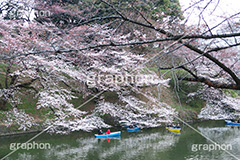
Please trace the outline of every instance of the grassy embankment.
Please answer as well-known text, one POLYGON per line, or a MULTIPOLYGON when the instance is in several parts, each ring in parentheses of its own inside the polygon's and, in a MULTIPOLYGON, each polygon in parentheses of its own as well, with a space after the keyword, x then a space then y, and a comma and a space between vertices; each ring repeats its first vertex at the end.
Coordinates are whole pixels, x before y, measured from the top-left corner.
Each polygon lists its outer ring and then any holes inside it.
MULTIPOLYGON (((182 81, 182 82, 178 81, 176 86, 176 82, 172 79, 169 84, 171 86, 168 88, 165 87, 161 89, 161 102, 164 102, 176 109, 179 113, 179 117, 185 120, 193 120, 197 119, 197 115, 200 111, 205 105, 205 102, 198 97, 191 99, 187 96, 188 94, 196 91, 203 86, 199 83, 190 83, 182 81)), ((38 122, 53 118, 55 116, 52 114, 46 114, 49 112, 49 108, 43 109, 36 109, 36 104, 38 99, 35 97, 34 92, 31 92, 27 89, 22 89, 21 92, 24 93, 20 95, 21 103, 17 107, 23 110, 28 114, 34 117, 38 122)), ((91 96, 85 98, 80 94, 76 94, 76 99, 71 100, 71 103, 76 107, 78 107, 90 98, 91 96)), ((118 100, 117 94, 114 92, 105 92, 103 95, 106 101, 116 103, 118 100)), ((6 65, 0 63, 0 82, 4 88, 5 79, 6 65)), ((94 109, 96 105, 96 99, 91 101, 85 105, 81 107, 81 110, 90 111, 94 109)), ((172 73, 167 70, 163 70, 159 73, 156 68, 149 68, 158 74, 165 74, 164 78, 172 78, 172 73)), ((146 88, 145 92, 146 91, 151 92, 153 96, 157 97, 158 95, 156 87, 146 88)), ((240 95, 240 92, 231 90, 225 90, 223 91, 229 94, 233 96, 231 97, 236 97, 240 95)), ((4 123, 4 117, 5 119, 4 111, 0 110, 0 123, 4 123)), ((179 75, 186 75, 186 72, 180 70, 174 71, 179 75)), ((133 95, 144 101, 147 99, 142 96, 137 95, 133 95)), ((7 104, 5 109, 11 109, 11 105, 7 104)))
MULTIPOLYGON (((179 112, 179 117, 186 121, 190 120, 197 120, 197 116, 200 112, 203 107, 205 107, 206 103, 205 101, 200 98, 200 97, 196 96, 193 98, 188 97, 187 94, 195 92, 203 87, 204 86, 200 83, 194 82, 181 81, 177 81, 172 78, 173 76, 172 72, 169 72, 169 70, 163 70, 159 73, 156 68, 150 68, 150 70, 154 71, 158 74, 164 75, 164 78, 171 78, 170 84, 169 82, 170 87, 162 89, 161 97, 161 101, 166 103, 170 105, 174 108, 179 112)), ((236 98, 236 97, 240 97, 240 91, 227 89, 223 89, 223 92, 227 94, 228 96, 236 98)), ((185 71, 181 70, 177 70, 173 71, 176 72, 173 74, 183 77, 189 74, 185 71)))
MULTIPOLYGON (((184 81, 179 81, 173 78, 173 73, 171 71, 167 70, 161 70, 159 74, 159 72, 157 72, 156 68, 150 68, 150 70, 154 71, 158 74, 164 75, 163 79, 164 78, 171 78, 169 85, 170 87, 168 88, 164 87, 161 91, 161 101, 166 103, 173 107, 174 108, 179 112, 179 117, 185 120, 196 120, 198 114, 205 105, 205 102, 201 99, 199 97, 189 98, 187 94, 195 92, 200 89, 201 89, 202 85, 199 83, 191 83, 184 81)), ((176 70, 174 71, 175 73, 174 74, 180 76, 185 76, 189 74, 184 71, 180 70, 176 70)))

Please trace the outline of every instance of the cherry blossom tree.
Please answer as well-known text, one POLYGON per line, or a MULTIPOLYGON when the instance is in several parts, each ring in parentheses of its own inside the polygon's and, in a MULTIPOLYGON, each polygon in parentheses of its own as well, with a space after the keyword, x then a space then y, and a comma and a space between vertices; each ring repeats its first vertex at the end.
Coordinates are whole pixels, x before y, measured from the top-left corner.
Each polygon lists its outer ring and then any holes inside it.
MULTIPOLYGON (((1 110, 10 110, 6 119, 9 123, 13 119, 26 125, 19 127, 25 129, 35 123, 30 115, 26 115, 26 121, 20 121, 25 111, 17 108, 21 102, 20 95, 27 93, 22 90, 26 88, 28 93, 34 94, 37 101, 37 109, 45 109, 55 117, 45 121, 47 125, 53 126, 50 131, 61 133, 82 129, 87 131, 101 127, 109 127, 100 116, 104 114, 111 114, 120 120, 129 123, 134 122, 147 126, 158 126, 162 122, 172 121, 175 111, 165 103, 160 110, 156 105, 152 109, 144 108, 146 104, 128 94, 123 96, 122 92, 136 88, 167 85, 168 80, 158 77, 155 72, 149 71, 146 66, 156 66, 160 69, 167 69, 171 71, 177 69, 185 70, 187 74, 183 77, 178 76, 179 80, 199 82, 215 88, 240 89, 240 82, 238 70, 239 64, 238 54, 234 47, 240 46, 238 38, 240 34, 238 29, 233 30, 233 24, 229 24, 230 32, 219 32, 230 18, 236 18, 239 13, 228 17, 213 28, 209 28, 207 24, 198 27, 194 26, 188 27, 181 23, 182 17, 178 1, 124 1, 120 2, 100 0, 92 1, 68 1, 38 0, 29 2, 8 0, 1 3, 0 35, 1 51, 1 61, 4 71, 0 73, 5 81, 0 83, 1 96, 0 102, 1 110), (79 110, 81 106, 75 108, 71 101, 75 98, 75 94, 82 94, 84 98, 89 95, 99 95, 105 91, 118 92, 118 97, 125 105, 109 103, 98 99, 98 107, 91 113, 79 110), (133 111, 121 117, 117 109, 126 110, 126 106, 142 114, 139 118, 133 111), (140 75, 146 75, 151 78, 146 78, 143 83, 136 83, 137 79, 131 80, 140 75), (167 56, 172 56, 171 61, 162 61, 167 56), (11 105, 10 109, 5 106, 11 105), (145 117, 146 122, 142 121, 145 117)), ((189 8, 199 5, 196 3, 189 8)))
MULTIPOLYGON (((35 124, 32 116, 26 113, 18 107, 21 102, 20 96, 26 93, 22 89, 27 89, 27 94, 34 94, 37 101, 37 109, 48 109, 48 114, 52 114, 56 117, 54 119, 46 120, 46 124, 54 126, 49 131, 65 133, 71 131, 82 129, 88 131, 100 127, 109 127, 104 122, 93 114, 93 115, 75 108, 69 101, 75 98, 74 93, 82 93, 85 97, 89 95, 104 91, 119 91, 132 85, 137 87, 142 86, 148 86, 162 84, 166 84, 167 81, 159 79, 154 72, 145 72, 141 70, 142 66, 133 71, 133 69, 146 59, 142 56, 133 54, 129 48, 122 48, 127 41, 130 34, 124 34, 117 31, 118 29, 111 28, 108 23, 104 24, 93 24, 89 22, 81 25, 66 28, 53 21, 39 21, 37 14, 35 20, 27 22, 19 17, 13 17, 9 19, 5 19, 3 14, 0 30, 1 34, 1 61, 6 72, 1 74, 5 78, 5 83, 1 85, 1 106, 3 110, 10 110, 10 112, 6 111, 5 122, 9 125, 14 123, 21 124, 20 128, 25 130, 35 124), (119 84, 117 78, 109 84, 106 78, 100 78, 109 75, 113 78, 119 76, 124 76, 130 79, 139 74, 152 76, 151 80, 145 79, 144 83, 138 84, 135 83, 136 79, 129 84, 125 82, 119 84), (115 41, 122 44, 120 47, 111 44, 115 41), (101 77, 91 78, 91 75, 101 75, 101 77), (90 86, 89 80, 93 80, 94 84, 90 86), (6 108, 7 104, 11 104, 11 108, 6 108), (96 122, 91 125, 89 123, 96 122)), ((55 11, 58 15, 66 11, 60 6, 51 6, 50 11, 55 11)), ((46 19, 49 17, 41 17, 46 19)))

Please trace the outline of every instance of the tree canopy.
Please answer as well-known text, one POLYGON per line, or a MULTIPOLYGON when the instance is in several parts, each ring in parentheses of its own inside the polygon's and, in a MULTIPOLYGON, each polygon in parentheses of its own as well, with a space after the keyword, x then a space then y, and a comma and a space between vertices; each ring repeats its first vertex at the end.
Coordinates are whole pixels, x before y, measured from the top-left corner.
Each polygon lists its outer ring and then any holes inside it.
MULTIPOLYGON (((160 71, 166 70, 175 74, 175 70, 182 70, 181 74, 173 76, 179 81, 198 82, 217 89, 227 89, 240 90, 239 65, 239 38, 240 34, 237 20, 239 13, 226 18, 211 29, 207 23, 196 26, 188 26, 183 23, 183 13, 178 0, 160 0, 156 1, 144 0, 97 0, 93 1, 87 0, 66 0, 62 1, 54 0, 34 0, 24 1, 6 0, 0 4, 1 21, 0 28, 1 57, 0 110, 9 111, 5 118, 9 121, 14 119, 25 129, 34 124, 33 117, 18 109, 22 100, 20 95, 31 94, 36 100, 37 109, 43 109, 55 118, 45 120, 47 124, 55 124, 51 131, 57 131, 59 126, 64 126, 71 131, 81 129, 90 130, 95 128, 107 126, 96 114, 90 114, 77 108, 71 103, 77 94, 83 97, 94 96, 91 100, 108 91, 117 92, 122 101, 140 112, 144 103, 138 104, 132 96, 123 97, 129 89, 137 93, 140 88, 156 86, 167 86, 169 79, 148 69, 152 67, 160 71), (137 84, 138 78, 132 79, 141 75, 148 76, 143 82, 137 84), (98 124, 89 124, 92 119, 97 120, 98 124), (25 113, 27 119, 20 120, 25 113), (131 104, 136 103, 137 109, 131 104), (122 82, 121 75, 125 78, 122 82)), ((156 111, 161 120, 155 119, 153 110, 145 111, 146 115, 151 115, 154 120, 148 122, 156 125, 154 121, 165 122, 172 119, 165 113, 174 114, 168 105, 162 104, 164 109, 156 111)), ((98 105, 108 107, 112 104, 105 104, 98 98, 98 105)), ((198 7, 198 2, 188 8, 198 7)), ((100 110, 95 112, 102 112, 104 107, 100 110)), ((208 5, 201 11, 204 12, 208 5)), ((155 96, 152 100, 157 101, 155 96)))

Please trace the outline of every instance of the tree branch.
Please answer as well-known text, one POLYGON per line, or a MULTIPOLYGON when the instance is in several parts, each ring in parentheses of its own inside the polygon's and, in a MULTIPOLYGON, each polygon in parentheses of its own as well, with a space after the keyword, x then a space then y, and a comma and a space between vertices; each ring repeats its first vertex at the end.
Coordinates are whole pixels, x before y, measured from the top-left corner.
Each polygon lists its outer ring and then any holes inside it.
POLYGON ((183 80, 195 82, 201 82, 211 87, 218 88, 227 89, 240 90, 240 85, 233 84, 229 84, 216 81, 213 81, 207 78, 202 77, 198 77, 196 80, 196 78, 188 77, 179 77, 179 80, 183 80))
POLYGON ((225 71, 231 76, 238 86, 240 86, 240 80, 237 76, 232 70, 222 63, 217 59, 209 54, 205 52, 205 53, 199 49, 189 44, 184 44, 185 46, 193 51, 194 51, 206 57, 210 60, 216 64, 225 71))

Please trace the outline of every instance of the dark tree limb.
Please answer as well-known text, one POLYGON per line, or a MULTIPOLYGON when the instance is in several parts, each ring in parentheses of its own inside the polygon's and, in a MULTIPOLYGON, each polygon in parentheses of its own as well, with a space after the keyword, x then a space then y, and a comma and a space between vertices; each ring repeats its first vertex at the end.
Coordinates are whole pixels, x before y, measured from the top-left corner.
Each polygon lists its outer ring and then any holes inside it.
POLYGON ((5 88, 8 88, 8 79, 10 72, 10 71, 12 67, 12 63, 9 59, 9 64, 7 68, 5 79, 5 88))
POLYGON ((240 79, 238 77, 232 70, 222 63, 217 59, 209 54, 205 52, 205 53, 199 49, 189 44, 185 44, 185 46, 193 51, 194 51, 204 56, 205 57, 206 57, 210 60, 216 64, 231 76, 236 83, 236 84, 240 86, 240 79))
POLYGON ((190 70, 184 66, 180 66, 179 68, 181 68, 188 72, 189 73, 196 79, 198 79, 198 76, 195 74, 190 70))
POLYGON ((223 83, 218 81, 213 81, 207 78, 201 77, 196 78, 190 77, 179 77, 179 80, 183 80, 195 82, 200 82, 205 84, 211 87, 225 89, 227 89, 240 90, 240 85, 234 84, 223 83))

